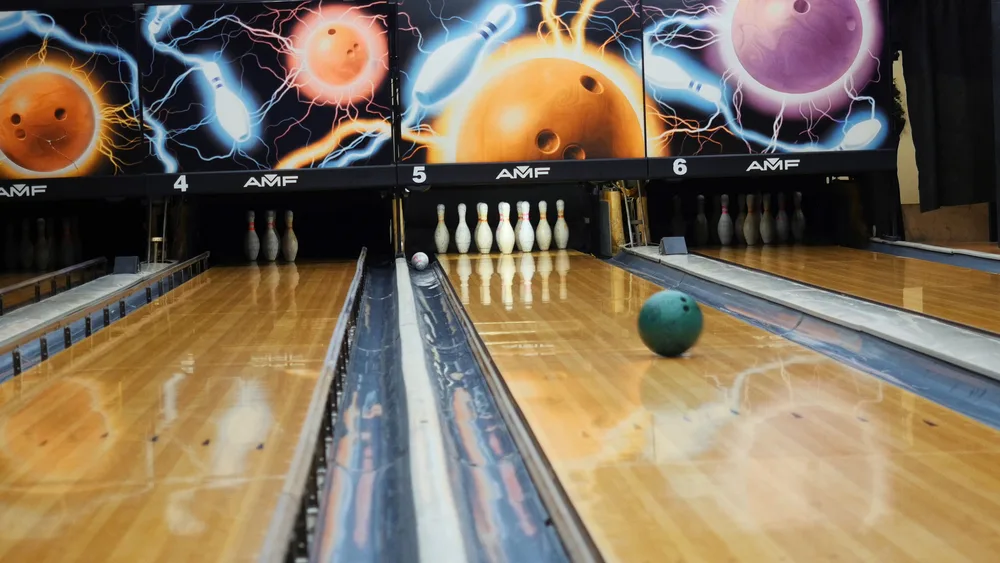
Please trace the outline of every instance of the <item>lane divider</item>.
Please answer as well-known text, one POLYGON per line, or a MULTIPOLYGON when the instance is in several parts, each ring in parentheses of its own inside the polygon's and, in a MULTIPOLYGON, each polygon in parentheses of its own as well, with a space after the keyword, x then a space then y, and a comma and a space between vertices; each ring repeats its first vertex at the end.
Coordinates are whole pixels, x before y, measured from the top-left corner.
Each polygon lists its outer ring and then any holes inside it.
POLYGON ((417 309, 409 272, 409 266, 405 258, 396 258, 396 265, 399 329, 403 380, 405 389, 409 442, 410 475, 415 512, 419 559, 423 563, 462 563, 468 561, 456 499, 451 480, 436 392, 431 383, 417 316, 417 309))

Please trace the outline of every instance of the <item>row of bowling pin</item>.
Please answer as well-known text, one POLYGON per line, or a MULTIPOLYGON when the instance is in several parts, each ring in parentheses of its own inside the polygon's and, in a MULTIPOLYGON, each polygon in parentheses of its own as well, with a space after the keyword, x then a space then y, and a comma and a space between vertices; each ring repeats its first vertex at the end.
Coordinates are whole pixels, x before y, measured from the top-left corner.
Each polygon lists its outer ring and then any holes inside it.
POLYGON ((261 240, 256 233, 255 214, 252 210, 247 214, 248 228, 245 238, 244 248, 247 259, 251 261, 256 261, 261 251, 265 260, 269 262, 275 261, 280 250, 285 261, 294 262, 297 256, 299 244, 293 228, 293 211, 285 211, 285 230, 279 241, 275 226, 276 212, 269 209, 266 213, 266 227, 261 240))
POLYGON ((515 274, 520 274, 519 293, 520 301, 524 307, 531 308, 534 298, 532 284, 536 271, 541 281, 541 301, 548 304, 551 300, 550 287, 550 275, 554 270, 559 276, 558 296, 560 300, 568 300, 567 275, 570 269, 570 261, 568 253, 563 249, 553 253, 544 250, 536 255, 524 252, 517 261, 512 254, 501 255, 495 262, 487 255, 472 259, 465 255, 443 259, 440 263, 447 273, 450 268, 451 263, 455 263, 460 282, 459 292, 462 303, 468 305, 470 301, 469 282, 474 269, 479 277, 481 305, 492 305, 491 286, 494 273, 498 274, 501 282, 501 300, 506 310, 512 310, 514 303, 514 284, 515 274))
MULTIPOLYGON (((569 231, 564 215, 564 200, 556 200, 557 218, 554 229, 549 224, 547 217, 547 202, 543 201, 538 202, 539 218, 537 226, 532 228, 530 216, 530 202, 522 201, 517 203, 518 221, 514 227, 510 222, 510 205, 506 201, 499 204, 499 222, 495 232, 496 245, 502 254, 511 254, 515 246, 522 252, 532 252, 537 242, 538 250, 547 251, 554 239, 557 249, 566 249, 569 238, 569 231)), ((480 253, 489 253, 493 247, 494 235, 487 220, 488 204, 480 202, 477 206, 478 221, 474 235, 476 246, 480 253)), ((466 204, 458 204, 459 223, 455 231, 455 243, 459 253, 464 254, 468 252, 474 237, 466 222, 466 204)), ((437 207, 438 223, 434 233, 435 246, 439 254, 446 254, 450 241, 449 229, 445 223, 445 206, 441 203, 437 207)))
MULTIPOLYGON (((710 232, 711 227, 705 213, 705 199, 703 195, 698 195, 698 210, 694 227, 694 245, 699 246, 708 245, 710 238, 726 247, 735 244, 753 246, 761 242, 766 245, 787 243, 790 239, 799 244, 803 241, 806 223, 802 207, 802 192, 795 192, 793 198, 793 211, 790 215, 786 210, 784 193, 777 194, 777 211, 772 213, 771 194, 741 194, 737 196, 739 211, 734 219, 731 213, 729 196, 724 194, 718 198, 718 220, 712 219, 716 226, 715 233, 710 232)), ((674 196, 674 215, 671 228, 675 236, 685 236, 686 224, 682 216, 680 196, 674 196)))
POLYGON ((35 235, 33 240, 31 219, 22 220, 19 241, 15 235, 15 224, 10 222, 6 226, 4 252, 4 266, 7 271, 13 271, 19 269, 30 271, 34 270, 46 271, 52 268, 63 268, 82 262, 82 249, 79 236, 74 234, 78 232, 78 223, 76 219, 61 219, 61 235, 57 238, 54 233, 56 221, 39 218, 34 221, 35 235))

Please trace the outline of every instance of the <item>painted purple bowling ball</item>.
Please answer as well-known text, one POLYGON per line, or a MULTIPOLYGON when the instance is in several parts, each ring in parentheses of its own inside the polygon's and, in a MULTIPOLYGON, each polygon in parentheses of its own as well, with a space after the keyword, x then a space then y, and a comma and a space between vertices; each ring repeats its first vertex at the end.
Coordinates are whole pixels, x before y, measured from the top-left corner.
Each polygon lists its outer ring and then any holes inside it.
POLYGON ((862 17, 857 0, 738 0, 732 27, 733 41, 737 57, 747 72, 761 84, 776 91, 792 94, 803 94, 820 90, 834 83, 847 72, 858 56, 862 41, 862 17))

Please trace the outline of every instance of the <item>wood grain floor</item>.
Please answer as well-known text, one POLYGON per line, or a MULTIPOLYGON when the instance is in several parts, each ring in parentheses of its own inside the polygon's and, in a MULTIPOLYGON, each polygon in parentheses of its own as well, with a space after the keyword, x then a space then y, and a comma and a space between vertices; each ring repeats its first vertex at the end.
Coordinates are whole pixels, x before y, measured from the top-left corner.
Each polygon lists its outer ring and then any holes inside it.
POLYGON ((1000 535, 1000 432, 712 309, 703 308, 706 330, 687 358, 658 359, 645 349, 636 335, 636 316, 645 299, 660 288, 619 269, 582 254, 535 253, 530 257, 447 257, 447 270, 475 324, 573 502, 606 559, 611 562, 744 561, 995 561, 1000 535))
POLYGON ((819 287, 852 295, 957 323, 1000 334, 1000 275, 921 260, 841 247, 784 246, 743 248, 699 249, 698 253, 796 280, 819 287))
POLYGON ((0 560, 29 562, 254 561, 276 505, 314 386, 356 264, 342 264, 214 268, 117 324, 0 386, 0 560))

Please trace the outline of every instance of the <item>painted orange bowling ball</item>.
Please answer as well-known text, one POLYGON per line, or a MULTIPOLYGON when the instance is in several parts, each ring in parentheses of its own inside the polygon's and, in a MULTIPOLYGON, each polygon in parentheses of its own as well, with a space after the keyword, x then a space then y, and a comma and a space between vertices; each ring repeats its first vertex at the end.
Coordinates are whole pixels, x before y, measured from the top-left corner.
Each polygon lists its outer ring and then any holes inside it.
POLYGON ((62 73, 40 70, 26 74, 6 83, 0 95, 0 151, 20 167, 36 172, 52 172, 68 167, 83 157, 92 143, 97 126, 97 117, 89 94, 82 85, 62 73))
POLYGON ((344 86, 351 84, 360 76, 368 62, 369 50, 362 35, 352 26, 338 22, 331 22, 319 26, 310 38, 307 46, 309 70, 320 80, 329 85, 344 86))
POLYGON ((573 60, 557 58, 539 58, 520 63, 498 74, 474 98, 461 122, 456 145, 456 161, 461 162, 482 162, 575 159, 638 158, 644 157, 644 136, 639 117, 623 91, 610 79, 591 67, 573 60))

